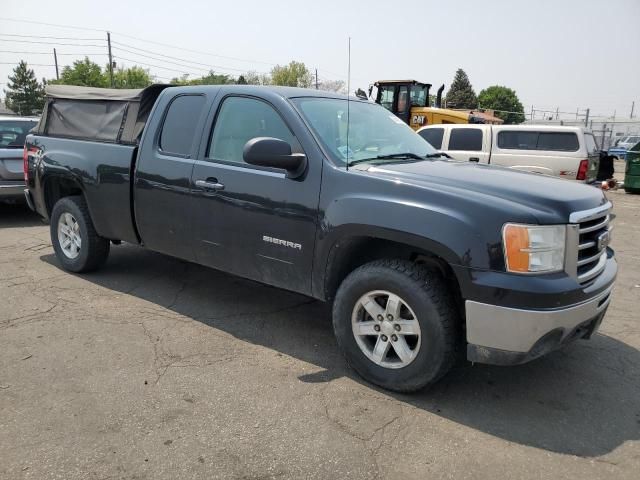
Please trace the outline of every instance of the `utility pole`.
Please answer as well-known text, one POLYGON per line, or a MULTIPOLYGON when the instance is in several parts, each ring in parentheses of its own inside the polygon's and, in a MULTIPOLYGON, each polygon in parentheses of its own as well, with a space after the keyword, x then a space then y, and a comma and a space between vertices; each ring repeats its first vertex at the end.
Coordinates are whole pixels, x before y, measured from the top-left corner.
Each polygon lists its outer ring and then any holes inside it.
POLYGON ((558 120, 559 116, 559 107, 557 107, 556 112, 555 119, 558 120))
POLYGON ((317 91, 319 87, 318 84, 318 72, 316 67, 315 72, 315 87, 317 91))
POLYGON ((532 104, 531 109, 531 120, 533 123, 534 115, 534 107, 532 104))
POLYGON ((630 115, 630 119, 633 119, 634 108, 635 106, 635 101, 632 101, 631 111, 630 115))
POLYGON ((601 150, 605 150, 604 144, 605 146, 605 140, 607 129, 607 124, 605 123, 603 124, 602 133, 602 139, 600 147, 601 145, 601 150))
POLYGON ((588 108, 586 109, 585 120, 585 127, 589 125, 589 119, 590 109, 588 108))
POLYGON ((59 72, 58 65, 56 48, 54 48, 53 51, 54 55, 54 59, 56 74, 56 80, 59 80, 59 72))
POLYGON ((112 56, 111 43, 110 32, 107 32, 108 53, 109 61, 109 65, 110 85, 112 89, 114 87, 113 68, 113 61, 112 56))

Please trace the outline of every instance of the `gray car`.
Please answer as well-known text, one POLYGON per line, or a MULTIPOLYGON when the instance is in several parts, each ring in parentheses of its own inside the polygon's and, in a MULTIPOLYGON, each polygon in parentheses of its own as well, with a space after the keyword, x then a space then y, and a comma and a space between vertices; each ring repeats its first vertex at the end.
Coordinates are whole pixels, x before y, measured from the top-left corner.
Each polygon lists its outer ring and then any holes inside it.
POLYGON ((23 151, 25 138, 28 133, 38 122, 37 118, 2 116, 0 119, 0 202, 10 202, 21 201, 24 197, 24 192, 25 184, 23 175, 23 151))

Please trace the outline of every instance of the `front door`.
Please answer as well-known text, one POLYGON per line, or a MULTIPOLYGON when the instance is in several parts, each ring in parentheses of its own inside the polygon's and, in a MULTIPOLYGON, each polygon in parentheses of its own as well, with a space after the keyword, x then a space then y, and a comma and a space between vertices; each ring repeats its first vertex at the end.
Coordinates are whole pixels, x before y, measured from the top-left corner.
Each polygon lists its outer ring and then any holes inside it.
POLYGON ((208 124, 212 125, 208 144, 195 164, 192 177, 195 249, 198 262, 245 277, 304 293, 311 292, 311 272, 317 221, 317 210, 320 186, 321 160, 308 158, 308 171, 299 179, 288 179, 284 171, 245 164, 242 151, 247 141, 257 137, 274 137, 291 143, 293 152, 304 153, 298 139, 284 118, 282 110, 292 109, 285 99, 280 99, 278 108, 264 99, 233 94, 233 89, 227 89, 228 94, 221 99, 208 124))

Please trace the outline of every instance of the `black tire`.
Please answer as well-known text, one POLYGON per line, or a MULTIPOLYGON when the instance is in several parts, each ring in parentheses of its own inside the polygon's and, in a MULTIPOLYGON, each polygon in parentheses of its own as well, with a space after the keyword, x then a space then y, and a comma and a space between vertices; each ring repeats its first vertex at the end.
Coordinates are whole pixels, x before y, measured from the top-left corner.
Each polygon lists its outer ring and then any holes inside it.
POLYGON ((51 215, 50 228, 51 240, 56 256, 64 269, 76 273, 90 272, 100 267, 107 259, 110 248, 110 241, 97 235, 85 201, 82 196, 68 196, 61 199, 55 204, 51 215), (58 226, 61 216, 66 213, 71 214, 78 224, 81 241, 81 245, 78 255, 74 258, 70 258, 64 253, 58 235, 58 226))
POLYGON ((337 342, 347 361, 357 373, 367 381, 393 391, 402 392, 412 392, 431 385, 447 373, 456 361, 460 322, 459 315, 452 296, 442 278, 424 267, 408 261, 396 260, 380 260, 363 265, 351 273, 340 285, 333 306, 333 324, 337 342), (376 364, 366 356, 356 342, 352 329, 352 314, 358 300, 365 294, 375 290, 386 290, 401 297, 412 309, 419 323, 421 332, 421 344, 417 354, 412 362, 401 368, 391 369, 376 364))

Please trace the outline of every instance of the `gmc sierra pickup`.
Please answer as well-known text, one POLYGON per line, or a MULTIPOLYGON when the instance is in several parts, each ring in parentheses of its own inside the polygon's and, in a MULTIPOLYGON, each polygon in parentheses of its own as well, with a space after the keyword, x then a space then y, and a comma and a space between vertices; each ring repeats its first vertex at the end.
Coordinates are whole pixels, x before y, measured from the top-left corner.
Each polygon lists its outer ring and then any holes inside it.
POLYGON ((433 383, 448 371, 461 351, 472 362, 507 365, 527 362, 579 338, 588 338, 599 327, 610 301, 618 266, 608 242, 611 204, 599 189, 542 176, 486 165, 448 160, 388 111, 375 104, 315 90, 245 86, 208 86, 174 87, 156 85, 141 91, 50 86, 42 121, 26 141, 24 156, 27 203, 50 223, 52 243, 61 267, 73 272, 86 272, 100 267, 107 258, 111 244, 123 241, 333 303, 333 325, 338 345, 353 368, 368 381, 395 391, 412 391, 433 383))

